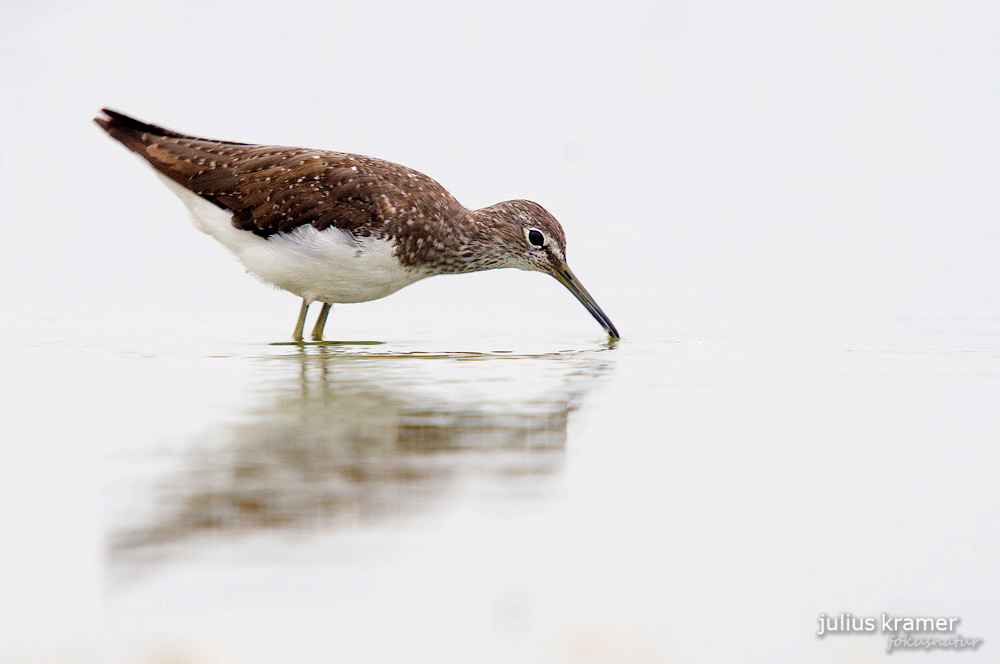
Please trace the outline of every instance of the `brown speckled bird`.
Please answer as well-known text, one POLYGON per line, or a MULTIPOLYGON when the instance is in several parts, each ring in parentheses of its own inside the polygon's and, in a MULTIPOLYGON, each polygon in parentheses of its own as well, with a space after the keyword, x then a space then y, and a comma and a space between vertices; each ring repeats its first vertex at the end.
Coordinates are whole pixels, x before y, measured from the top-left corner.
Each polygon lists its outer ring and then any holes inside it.
POLYGON ((319 342, 332 304, 378 300, 424 277, 512 267, 548 273, 568 288, 616 341, 619 332, 566 265, 564 232, 558 221, 541 206, 528 200, 505 201, 479 210, 467 210, 436 181, 409 168, 375 158, 331 151, 247 144, 186 136, 104 108, 95 121, 112 137, 146 160, 189 208, 196 227, 224 245, 258 278, 303 298, 293 337, 301 342, 308 306, 315 301, 324 303, 311 336, 319 342))

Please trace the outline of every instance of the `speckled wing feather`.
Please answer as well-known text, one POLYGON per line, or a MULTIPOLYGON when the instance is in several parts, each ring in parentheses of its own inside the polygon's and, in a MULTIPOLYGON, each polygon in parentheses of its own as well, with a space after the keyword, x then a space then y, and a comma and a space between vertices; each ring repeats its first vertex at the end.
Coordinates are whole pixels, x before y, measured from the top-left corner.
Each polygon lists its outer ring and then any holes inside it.
POLYGON ((301 148, 267 146, 197 138, 147 124, 112 110, 102 109, 107 117, 94 119, 108 134, 148 161, 160 173, 216 205, 234 212, 233 226, 266 237, 309 224, 320 230, 333 226, 358 236, 397 237, 402 225, 430 225, 468 213, 441 185, 427 176, 394 163, 358 155, 301 148))

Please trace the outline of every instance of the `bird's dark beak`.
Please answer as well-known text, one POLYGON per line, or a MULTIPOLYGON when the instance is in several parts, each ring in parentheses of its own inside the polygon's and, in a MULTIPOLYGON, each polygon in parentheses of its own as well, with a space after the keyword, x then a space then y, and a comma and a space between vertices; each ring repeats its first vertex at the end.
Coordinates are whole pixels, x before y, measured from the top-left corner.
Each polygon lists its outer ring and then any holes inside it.
POLYGON ((563 264, 559 266, 553 266, 551 274, 561 283, 568 288, 573 295, 579 300, 607 332, 612 341, 620 340, 620 336, 614 325, 574 275, 567 265, 563 264))

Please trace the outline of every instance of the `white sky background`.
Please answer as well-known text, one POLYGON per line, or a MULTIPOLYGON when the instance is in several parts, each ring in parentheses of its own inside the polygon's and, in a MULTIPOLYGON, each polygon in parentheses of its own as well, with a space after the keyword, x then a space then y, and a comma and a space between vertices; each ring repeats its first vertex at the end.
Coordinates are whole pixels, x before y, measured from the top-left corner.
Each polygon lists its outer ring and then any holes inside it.
MULTIPOLYGON (((270 295, 184 222, 185 211, 142 165, 89 122, 103 104, 178 130, 212 137, 353 151, 398 161, 435 177, 471 208, 525 196, 551 209, 568 230, 571 265, 626 335, 694 316, 777 315, 989 316, 997 314, 1000 192, 1000 42, 995 38, 1000 11, 994 3, 628 3, 618 8, 570 3, 467 5, 315 3, 279 8, 272 3, 104 3, 6 3, 0 11, 0 55, 5 63, 0 100, 0 193, 5 203, 1 267, 7 311, 73 318, 74 307, 109 307, 117 298, 135 302, 122 318, 144 306, 164 307, 182 291, 184 307, 247 306, 289 326, 296 307, 285 294, 270 295)), ((576 330, 587 314, 554 283, 508 273, 425 282, 385 301, 351 309, 350 321, 428 307, 452 317, 462 309, 455 302, 494 292, 496 310, 526 326, 546 325, 551 311, 565 312, 576 330)))

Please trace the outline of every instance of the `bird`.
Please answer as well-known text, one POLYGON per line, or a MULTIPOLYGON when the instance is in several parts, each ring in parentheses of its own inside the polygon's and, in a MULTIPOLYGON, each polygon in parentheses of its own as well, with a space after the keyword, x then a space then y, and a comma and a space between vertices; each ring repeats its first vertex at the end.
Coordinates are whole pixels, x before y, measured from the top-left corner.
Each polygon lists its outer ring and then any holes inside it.
POLYGON ((224 245, 253 276, 303 299, 292 339, 302 344, 307 312, 313 302, 323 303, 310 338, 321 342, 332 304, 377 300, 421 279, 439 274, 458 274, 501 268, 544 272, 563 284, 602 326, 612 342, 621 339, 616 328, 566 264, 566 236, 559 222, 539 204, 528 200, 509 200, 477 210, 466 209, 440 183, 413 169, 377 158, 335 151, 222 141, 181 134, 104 107, 94 121, 111 137, 141 157, 189 209, 194 226, 224 245))

